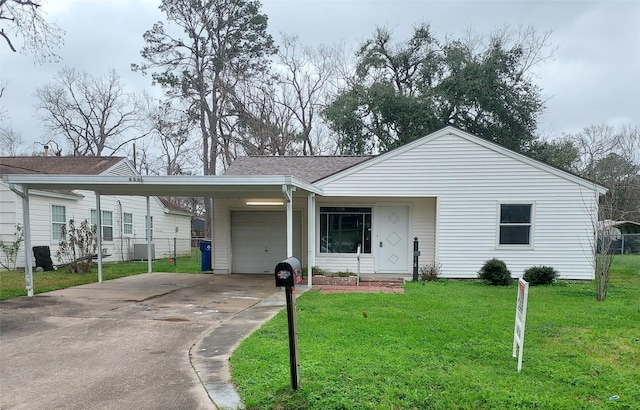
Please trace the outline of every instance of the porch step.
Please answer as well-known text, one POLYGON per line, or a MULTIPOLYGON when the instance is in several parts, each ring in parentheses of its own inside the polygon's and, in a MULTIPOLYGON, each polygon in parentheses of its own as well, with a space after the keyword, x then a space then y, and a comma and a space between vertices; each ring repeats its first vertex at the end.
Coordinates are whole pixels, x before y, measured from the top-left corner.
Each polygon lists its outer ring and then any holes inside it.
POLYGON ((364 286, 387 287, 401 287, 405 281, 402 279, 386 279, 364 278, 360 278, 360 286, 364 286))

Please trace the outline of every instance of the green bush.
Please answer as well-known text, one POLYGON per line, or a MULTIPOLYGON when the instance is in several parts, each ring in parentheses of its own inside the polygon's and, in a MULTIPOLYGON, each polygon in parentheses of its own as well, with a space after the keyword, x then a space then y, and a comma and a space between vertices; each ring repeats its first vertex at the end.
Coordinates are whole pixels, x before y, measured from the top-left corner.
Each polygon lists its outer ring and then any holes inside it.
POLYGON ((538 285, 546 285, 550 284, 557 278, 559 274, 553 267, 547 266, 535 266, 525 270, 523 277, 529 284, 533 286, 538 285))
POLYGON ((494 285, 499 285, 506 286, 511 284, 512 280, 511 273, 507 268, 506 264, 502 261, 498 259, 494 258, 493 259, 486 261, 478 273, 480 279, 486 280, 489 284, 494 285))

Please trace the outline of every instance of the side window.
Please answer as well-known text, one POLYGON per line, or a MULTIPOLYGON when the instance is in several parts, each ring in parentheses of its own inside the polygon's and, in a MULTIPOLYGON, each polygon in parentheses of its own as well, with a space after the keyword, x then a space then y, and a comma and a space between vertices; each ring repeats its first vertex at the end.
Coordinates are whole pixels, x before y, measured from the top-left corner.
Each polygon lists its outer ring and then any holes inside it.
POLYGON ((499 227, 499 245, 522 245, 527 246, 531 245, 532 221, 532 214, 533 204, 500 204, 499 227))
POLYGON ((132 213, 125 213, 127 212, 123 213, 123 234, 126 235, 133 235, 133 217, 132 213))
POLYGON ((51 205, 51 218, 52 236, 52 240, 57 241, 61 240, 61 231, 62 227, 66 224, 66 207, 58 205, 51 205))
POLYGON ((145 222, 146 234, 145 236, 146 240, 153 240, 153 216, 147 216, 149 217, 145 217, 145 222))
MULTIPOLYGON (((102 219, 101 236, 103 241, 113 241, 113 215, 112 211, 106 211, 102 210, 102 219)), ((97 212, 95 209, 91 209, 90 214, 90 222, 92 226, 97 226, 97 212)))

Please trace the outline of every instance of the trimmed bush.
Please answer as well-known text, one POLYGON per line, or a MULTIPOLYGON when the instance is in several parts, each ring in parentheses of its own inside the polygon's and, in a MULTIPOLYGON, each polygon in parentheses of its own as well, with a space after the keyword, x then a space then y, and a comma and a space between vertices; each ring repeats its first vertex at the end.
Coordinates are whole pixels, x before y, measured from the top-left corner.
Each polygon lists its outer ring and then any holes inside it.
POLYGON ((480 278, 488 282, 489 284, 494 285, 508 286, 512 283, 511 272, 507 268, 506 264, 502 261, 498 259, 494 258, 493 259, 486 261, 478 273, 480 278))
POLYGON ((547 266, 535 266, 525 270, 523 277, 529 284, 533 286, 538 285, 547 285, 552 283, 559 275, 557 271, 553 267, 547 266))

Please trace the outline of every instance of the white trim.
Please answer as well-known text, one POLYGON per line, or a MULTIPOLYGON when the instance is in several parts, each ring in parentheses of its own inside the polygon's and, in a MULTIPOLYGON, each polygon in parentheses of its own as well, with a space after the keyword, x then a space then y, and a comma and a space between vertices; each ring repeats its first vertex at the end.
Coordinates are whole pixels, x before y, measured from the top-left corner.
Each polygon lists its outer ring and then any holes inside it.
POLYGON ((233 175, 209 176, 118 176, 106 175, 43 175, 21 174, 4 174, 3 179, 6 183, 13 184, 27 185, 31 189, 63 189, 86 190, 98 192, 103 195, 117 195, 156 196, 170 192, 176 196, 187 194, 193 196, 197 194, 217 195, 226 197, 251 194, 254 198, 266 195, 273 197, 275 192, 280 195, 283 185, 291 186, 300 190, 322 195, 322 189, 312 184, 290 175, 237 176, 233 175))
MULTIPOLYGON (((49 222, 50 235, 49 235, 51 243, 54 244, 58 243, 62 237, 61 235, 58 239, 54 238, 54 232, 53 223, 54 225, 53 216, 53 206, 62 207, 64 210, 64 217, 62 222, 62 226, 67 224, 67 218, 66 205, 63 205, 52 203, 50 204, 49 205, 49 211, 50 215, 49 222)), ((61 222, 55 221, 59 224, 61 222)))
POLYGON ((68 194, 56 192, 47 191, 39 190, 29 190, 29 194, 35 196, 47 197, 59 199, 64 199, 78 201, 84 198, 84 195, 72 193, 73 194, 68 194))
MULTIPOLYGON (((501 250, 535 250, 535 233, 536 211, 536 200, 525 200, 521 199, 515 200, 507 200, 502 200, 496 201, 496 225, 495 248, 501 250), (527 244, 500 244, 500 235, 501 221, 500 223, 501 209, 501 205, 531 205, 530 213, 530 217, 529 243, 527 244)), ((523 226, 528 224, 520 224, 523 226)))

